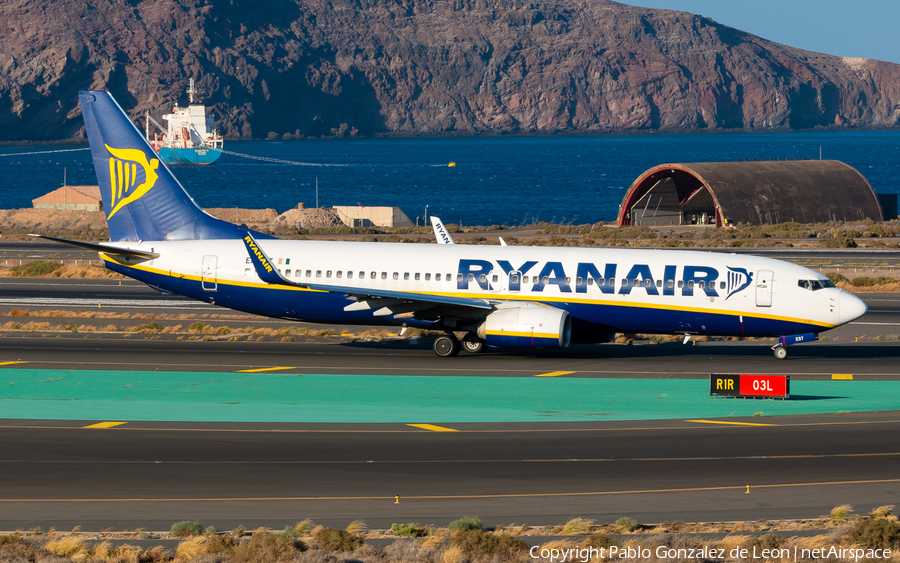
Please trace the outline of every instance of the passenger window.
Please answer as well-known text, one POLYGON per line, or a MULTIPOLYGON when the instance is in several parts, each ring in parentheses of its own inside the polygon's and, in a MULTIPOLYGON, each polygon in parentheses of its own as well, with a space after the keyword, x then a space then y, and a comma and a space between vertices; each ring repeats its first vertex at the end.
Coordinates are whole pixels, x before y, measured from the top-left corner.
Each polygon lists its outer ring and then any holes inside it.
POLYGON ((514 285, 519 283, 519 275, 517 274, 511 274, 509 279, 510 285, 514 285))
POLYGON ((410 275, 407 271, 407 273, 404 273, 403 278, 404 280, 408 280, 410 279, 410 275))
POLYGON ((670 279, 668 280, 666 280, 666 287, 670 289, 674 288, 674 280, 670 279))
POLYGON ((571 283, 571 279, 570 277, 566 277, 565 280, 565 284, 568 285, 571 283))
POLYGON ((529 276, 523 276, 522 280, 524 281, 521 283, 529 283, 529 276))
POLYGON ((306 277, 311 277, 311 270, 306 270, 306 277))
POLYGON ((496 274, 492 276, 492 282, 497 282, 499 281, 498 274, 497 276, 496 274))
MULTIPOLYGON (((597 281, 597 285, 600 286, 604 286, 606 283, 606 279, 604 278, 599 278, 597 281)), ((589 285, 590 283, 591 277, 590 279, 589 277, 589 285)))
POLYGON ((332 272, 333 271, 329 270, 327 271, 326 272, 326 278, 331 278, 332 276, 332 272))
MULTIPOLYGON (((474 274, 471 273, 467 275, 467 281, 470 282, 474 281, 474 274)), ((460 282, 463 274, 459 274, 460 282)))
MULTIPOLYGON (((342 271, 337 271, 336 274, 336 278, 342 278, 342 271)), ((350 276, 348 271, 348 277, 352 277, 351 274, 350 276)))
POLYGON ((387 272, 382 272, 381 275, 381 279, 387 279, 387 272))
POLYGON ((622 279, 621 287, 627 287, 628 285, 628 279, 622 279))
POLYGON ((435 274, 435 281, 441 281, 441 275, 442 274, 439 273, 435 274))
POLYGON ((683 280, 679 280, 678 283, 678 288, 683 288, 684 286, 684 282, 683 280))
POLYGON ((720 281, 720 289, 724 290, 725 288, 726 290, 726 282, 724 281, 720 281))
POLYGON ((449 273, 447 273, 445 278, 447 281, 451 281, 452 277, 453 276, 449 273))
POLYGON ((700 280, 698 286, 700 289, 704 289, 705 287, 705 280, 700 280))
POLYGON ((431 279, 431 275, 430 273, 426 273, 425 276, 425 281, 430 281, 431 279))
POLYGON ((581 277, 577 277, 576 280, 576 284, 577 286, 581 286, 583 283, 583 278, 581 277))
MULTIPOLYGON (((594 279, 590 277, 588 277, 587 280, 587 285, 593 285, 594 281, 594 279)), ((596 284, 601 285, 600 280, 598 280, 596 284)))
POLYGON ((286 277, 290 277, 291 275, 291 271, 290 269, 286 269, 285 271, 285 275, 286 277))
POLYGON ((662 280, 656 280, 656 286, 657 288, 661 288, 662 286, 662 280))
POLYGON ((415 280, 420 280, 420 273, 416 273, 415 276, 415 280))
POLYGON ((693 280, 689 280, 687 283, 688 290, 689 289, 693 289, 695 284, 693 280))
POLYGON ((370 275, 370 279, 376 279, 377 275, 378 274, 374 271, 372 271, 370 275))
POLYGON ((347 279, 353 279, 353 271, 348 271, 347 274, 347 279))
POLYGON ((321 278, 322 276, 322 272, 321 270, 317 270, 316 273, 316 278, 321 278))
POLYGON ((651 287, 652 283, 652 280, 648 279, 645 279, 644 282, 644 287, 647 288, 651 287))
POLYGON ((392 276, 393 280, 398 280, 399 278, 399 273, 395 272, 394 272, 392 276))
POLYGON ((487 276, 484 274, 480 274, 479 279, 480 282, 486 282, 487 280, 487 276))

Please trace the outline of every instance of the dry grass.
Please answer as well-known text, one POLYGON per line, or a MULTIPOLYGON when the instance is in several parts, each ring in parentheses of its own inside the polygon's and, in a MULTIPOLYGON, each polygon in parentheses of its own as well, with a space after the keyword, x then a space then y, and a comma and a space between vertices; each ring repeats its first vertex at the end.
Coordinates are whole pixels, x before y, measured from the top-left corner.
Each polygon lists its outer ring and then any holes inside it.
MULTIPOLYGON (((102 267, 94 266, 65 265, 47 275, 38 278, 74 278, 97 279, 128 279, 127 277, 102 267)), ((17 275, 10 268, 0 268, 0 277, 22 277, 17 275)))
POLYGON ((591 526, 596 522, 592 519, 574 518, 568 521, 563 527, 560 533, 562 535, 578 535, 590 533, 591 526))
POLYGON ((176 562, 185 562, 195 558, 202 554, 206 551, 203 544, 208 540, 205 536, 198 536, 187 540, 180 542, 177 548, 174 560, 176 562))

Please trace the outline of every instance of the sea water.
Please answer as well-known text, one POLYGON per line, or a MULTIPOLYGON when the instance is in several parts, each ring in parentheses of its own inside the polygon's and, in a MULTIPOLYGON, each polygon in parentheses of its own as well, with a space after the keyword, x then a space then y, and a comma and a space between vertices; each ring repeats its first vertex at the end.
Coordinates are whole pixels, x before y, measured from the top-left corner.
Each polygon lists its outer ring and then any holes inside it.
MULTIPOLYGON (((339 205, 396 206, 422 225, 425 214, 441 216, 445 223, 516 226, 541 221, 580 224, 614 220, 627 188, 644 171, 658 164, 766 159, 837 159, 854 167, 867 178, 877 192, 900 193, 900 130, 880 131, 825 131, 758 133, 645 134, 413 138, 382 138, 284 141, 226 141, 227 152, 306 164, 260 161, 226 153, 210 166, 172 166, 173 173, 201 207, 275 208, 279 213, 298 205, 327 207, 339 205)), ((58 188, 65 181, 70 185, 97 184, 89 150, 33 154, 77 148, 71 145, 0 145, 0 208, 32 207, 31 200, 58 188)))

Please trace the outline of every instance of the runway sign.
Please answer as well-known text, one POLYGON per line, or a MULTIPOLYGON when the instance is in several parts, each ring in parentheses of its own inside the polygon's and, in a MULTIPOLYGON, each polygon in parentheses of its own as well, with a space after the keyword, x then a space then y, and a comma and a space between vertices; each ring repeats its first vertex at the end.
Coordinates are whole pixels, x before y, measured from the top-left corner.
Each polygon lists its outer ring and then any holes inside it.
POLYGON ((790 398, 790 377, 786 375, 764 375, 710 374, 710 395, 743 398, 790 398))

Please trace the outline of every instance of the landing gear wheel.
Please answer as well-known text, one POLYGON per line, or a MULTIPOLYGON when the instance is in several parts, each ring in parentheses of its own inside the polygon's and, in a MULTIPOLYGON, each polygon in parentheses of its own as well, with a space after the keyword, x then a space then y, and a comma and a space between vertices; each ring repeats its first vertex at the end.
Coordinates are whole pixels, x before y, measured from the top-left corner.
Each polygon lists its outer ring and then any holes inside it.
POLYGON ((776 358, 780 360, 786 359, 789 355, 787 347, 782 345, 778 345, 773 347, 773 351, 776 358))
POLYGON ((435 354, 440 357, 449 357, 456 356, 460 350, 460 342, 454 335, 442 335, 435 339, 433 347, 435 354))
POLYGON ((469 332, 462 341, 462 346, 465 351, 469 353, 478 353, 483 352, 486 347, 485 342, 481 340, 475 335, 469 332))

